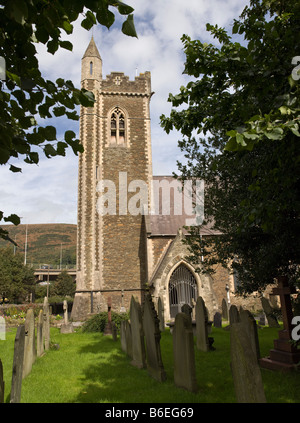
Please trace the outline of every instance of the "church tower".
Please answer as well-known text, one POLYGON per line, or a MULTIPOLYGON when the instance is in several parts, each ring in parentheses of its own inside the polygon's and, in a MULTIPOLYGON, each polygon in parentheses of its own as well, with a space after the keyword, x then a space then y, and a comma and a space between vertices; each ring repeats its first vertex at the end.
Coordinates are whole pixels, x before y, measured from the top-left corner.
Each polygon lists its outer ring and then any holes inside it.
POLYGON ((142 201, 139 192, 144 187, 149 188, 152 174, 150 119, 151 77, 149 72, 138 75, 133 82, 121 72, 113 72, 104 79, 102 77, 102 59, 92 37, 82 59, 81 80, 82 87, 94 93, 96 102, 93 107, 81 107, 80 120, 80 139, 85 151, 79 156, 78 191, 77 258, 77 274, 76 291, 72 313, 72 319, 82 319, 92 312, 106 311, 108 298, 111 298, 113 310, 118 311, 123 307, 128 308, 132 294, 141 300, 147 280, 147 257, 143 210, 146 214, 150 204, 150 191, 146 192, 142 201))

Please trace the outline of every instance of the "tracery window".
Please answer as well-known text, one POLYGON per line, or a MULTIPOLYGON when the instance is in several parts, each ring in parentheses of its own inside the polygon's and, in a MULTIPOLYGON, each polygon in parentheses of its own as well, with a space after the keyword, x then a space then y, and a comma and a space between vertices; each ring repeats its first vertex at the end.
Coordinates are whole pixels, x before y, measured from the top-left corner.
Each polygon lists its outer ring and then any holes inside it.
POLYGON ((117 107, 113 111, 111 115, 110 122, 110 143, 113 144, 121 145, 125 145, 126 141, 126 127, 125 116, 123 112, 117 107))

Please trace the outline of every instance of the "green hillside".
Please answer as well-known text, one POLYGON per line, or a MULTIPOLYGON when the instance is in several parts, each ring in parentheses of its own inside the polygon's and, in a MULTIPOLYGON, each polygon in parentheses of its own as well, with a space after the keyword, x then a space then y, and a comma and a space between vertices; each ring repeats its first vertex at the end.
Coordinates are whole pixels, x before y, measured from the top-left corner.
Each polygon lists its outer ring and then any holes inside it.
MULTIPOLYGON (((60 263, 61 251, 62 253, 62 266, 76 265, 76 245, 77 225, 73 224, 27 224, 29 225, 20 225, 16 226, 12 225, 2 225, 3 229, 8 230, 10 238, 14 240, 17 244, 16 250, 24 254, 25 250, 26 226, 27 226, 27 264, 32 264, 35 268, 40 264, 49 264, 56 268, 60 263)), ((0 248, 8 246, 14 248, 12 243, 0 238, 0 248)))

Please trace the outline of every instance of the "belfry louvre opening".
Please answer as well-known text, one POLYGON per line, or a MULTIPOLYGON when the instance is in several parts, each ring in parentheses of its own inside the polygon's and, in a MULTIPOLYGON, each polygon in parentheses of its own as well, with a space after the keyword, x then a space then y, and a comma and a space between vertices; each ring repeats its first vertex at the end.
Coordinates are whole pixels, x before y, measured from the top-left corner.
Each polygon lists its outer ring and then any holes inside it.
POLYGON ((171 276, 169 283, 169 293, 170 313, 170 317, 174 318, 178 312, 181 312, 182 305, 187 304, 192 306, 192 299, 196 300, 198 296, 197 282, 194 276, 190 270, 184 265, 179 265, 174 271, 171 276))

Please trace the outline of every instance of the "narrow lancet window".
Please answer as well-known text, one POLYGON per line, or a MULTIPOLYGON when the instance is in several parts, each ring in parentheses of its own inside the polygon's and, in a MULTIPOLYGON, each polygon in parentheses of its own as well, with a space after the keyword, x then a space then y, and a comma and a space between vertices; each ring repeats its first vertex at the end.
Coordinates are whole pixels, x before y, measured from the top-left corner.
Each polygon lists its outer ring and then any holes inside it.
POLYGON ((126 141, 126 126, 125 117, 122 111, 118 108, 117 108, 112 112, 110 122, 110 144, 124 145, 126 141))
POLYGON ((93 73, 93 63, 91 60, 90 65, 90 75, 94 74, 93 73))

